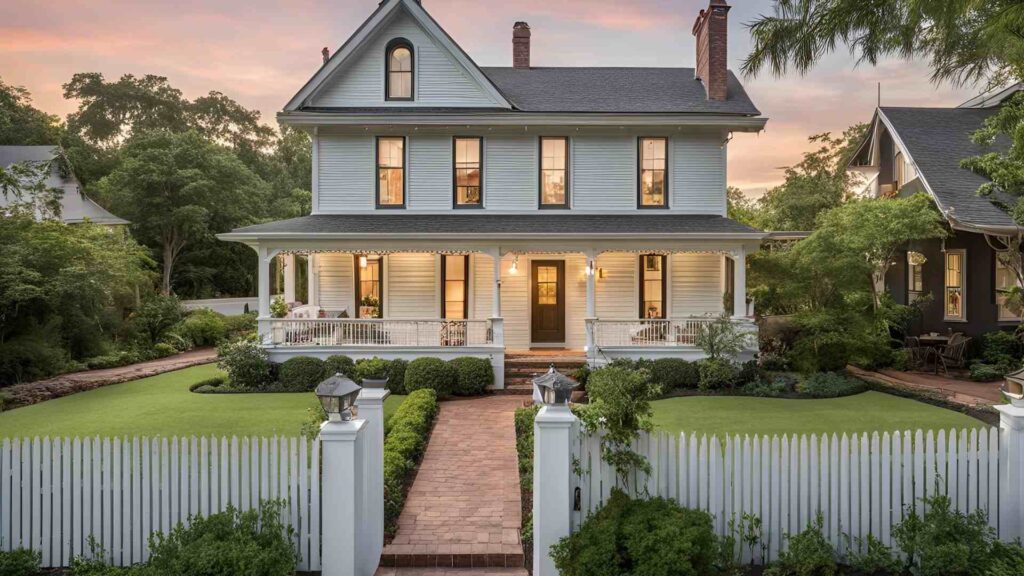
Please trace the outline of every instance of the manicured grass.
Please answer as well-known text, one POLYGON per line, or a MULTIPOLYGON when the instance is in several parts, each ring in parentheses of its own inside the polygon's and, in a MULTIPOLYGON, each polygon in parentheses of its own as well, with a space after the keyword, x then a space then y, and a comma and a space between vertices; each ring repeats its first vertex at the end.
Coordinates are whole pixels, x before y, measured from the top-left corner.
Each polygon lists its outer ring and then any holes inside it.
POLYGON ((841 398, 814 400, 719 396, 709 397, 678 397, 653 402, 655 424, 659 429, 677 432, 697 432, 711 434, 750 434, 839 433, 928 429, 943 429, 987 426, 984 422, 963 414, 913 400, 873 391, 841 398))
MULTIPOLYGON (((278 435, 297 436, 308 415, 307 410, 316 406, 317 401, 313 393, 235 394, 199 394, 188 392, 189 384, 214 376, 219 372, 214 364, 189 368, 81 393, 6 412, 0 413, 0 437, 65 436, 101 436, 250 435, 265 436, 278 435)), ((405 396, 392 396, 385 403, 385 415, 389 418, 405 396)))

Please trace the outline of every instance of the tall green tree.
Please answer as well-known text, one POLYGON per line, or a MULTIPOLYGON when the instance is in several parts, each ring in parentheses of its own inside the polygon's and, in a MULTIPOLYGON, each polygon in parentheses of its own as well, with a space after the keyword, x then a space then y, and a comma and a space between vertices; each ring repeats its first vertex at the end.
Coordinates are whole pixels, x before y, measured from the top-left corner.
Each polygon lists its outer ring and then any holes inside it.
POLYGON ((190 245, 214 240, 213 235, 254 221, 253 214, 263 214, 267 192, 267 185, 243 163, 230 149, 211 141, 194 131, 175 133, 164 131, 151 131, 135 135, 126 142, 120 153, 120 164, 112 173, 101 180, 98 186, 111 201, 116 212, 132 222, 132 231, 141 242, 157 250, 163 269, 161 286, 164 293, 170 293, 176 262, 190 245))
POLYGON ((63 129, 58 117, 41 111, 32 105, 30 93, 25 88, 6 84, 0 77, 0 145, 55 145, 60 143, 63 129))
POLYGON ((926 58, 930 61, 933 81, 964 84, 982 81, 997 84, 1024 78, 1024 5, 1018 0, 775 0, 773 14, 761 16, 748 25, 754 44, 742 67, 744 74, 755 75, 766 69, 776 75, 785 74, 791 67, 800 73, 805 73, 827 55, 844 45, 861 61, 874 65, 883 57, 926 58))

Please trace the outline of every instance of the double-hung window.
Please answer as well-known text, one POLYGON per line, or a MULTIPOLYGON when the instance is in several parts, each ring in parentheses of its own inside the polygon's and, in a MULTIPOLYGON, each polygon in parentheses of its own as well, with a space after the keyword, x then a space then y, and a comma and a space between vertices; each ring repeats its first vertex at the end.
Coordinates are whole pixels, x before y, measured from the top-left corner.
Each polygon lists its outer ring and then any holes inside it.
POLYGON ((386 100, 414 100, 414 55, 412 45, 404 39, 397 39, 389 43, 386 52, 386 77, 385 82, 386 100))
POLYGON ((964 250, 948 250, 945 255, 944 315, 946 320, 965 320, 965 274, 966 254, 964 250))
POLYGON ((666 292, 666 265, 667 257, 663 255, 651 254, 640 255, 640 317, 647 319, 662 319, 666 318, 665 296, 666 292))
POLYGON ((996 301, 998 308, 998 321, 1019 321, 1021 317, 1016 314, 1006 305, 1007 295, 1006 291, 1017 286, 1018 286, 1016 275, 1012 268, 1007 263, 1008 254, 1005 252, 997 252, 995 255, 995 277, 996 301))
POLYGON ((468 319, 469 267, 469 257, 465 255, 443 255, 441 264, 442 280, 442 318, 452 320, 468 319))
POLYGON ((540 178, 540 208, 569 208, 569 177, 568 173, 569 159, 569 142, 567 137, 541 137, 540 142, 541 165, 540 178))
POLYGON ((482 178, 483 156, 483 139, 478 137, 456 137, 453 144, 454 150, 453 160, 454 164, 454 204, 456 208, 483 207, 483 185, 482 178))
POLYGON ((668 139, 660 137, 656 138, 643 137, 639 139, 638 161, 638 208, 667 208, 669 195, 667 158, 668 139))
POLYGON ((377 142, 377 207, 382 208, 402 208, 405 204, 405 137, 378 137, 377 142))
POLYGON ((907 303, 912 303, 923 294, 924 290, 923 275, 923 267, 925 260, 924 255, 912 251, 908 251, 907 256, 907 277, 908 283, 907 288, 908 294, 907 303))

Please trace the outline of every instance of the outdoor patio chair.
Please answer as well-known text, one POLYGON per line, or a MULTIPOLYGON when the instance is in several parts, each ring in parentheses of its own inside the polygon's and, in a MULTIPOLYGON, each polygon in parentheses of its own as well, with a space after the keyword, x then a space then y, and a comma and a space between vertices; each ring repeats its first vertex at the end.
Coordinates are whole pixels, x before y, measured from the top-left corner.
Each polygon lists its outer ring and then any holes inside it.
POLYGON ((935 350, 930 347, 922 345, 918 337, 907 337, 904 344, 905 348, 909 355, 909 367, 914 370, 922 370, 926 369, 928 363, 931 355, 935 350))
POLYGON ((938 373, 940 365, 943 372, 947 374, 950 367, 961 368, 965 367, 966 354, 966 350, 971 338, 965 337, 960 333, 956 333, 952 335, 948 344, 938 349, 934 352, 936 373, 938 373))

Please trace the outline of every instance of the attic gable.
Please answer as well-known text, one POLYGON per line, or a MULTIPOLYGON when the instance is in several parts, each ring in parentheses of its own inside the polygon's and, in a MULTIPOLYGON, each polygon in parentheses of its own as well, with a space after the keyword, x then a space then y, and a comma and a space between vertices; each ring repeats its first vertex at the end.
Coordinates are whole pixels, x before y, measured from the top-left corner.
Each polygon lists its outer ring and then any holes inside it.
POLYGON ((307 108, 436 107, 501 108, 510 109, 511 105, 469 57, 414 0, 386 0, 287 105, 285 109, 291 111, 307 108), (388 101, 385 97, 385 62, 388 43, 397 39, 405 39, 414 48, 414 99, 410 101, 388 101))

